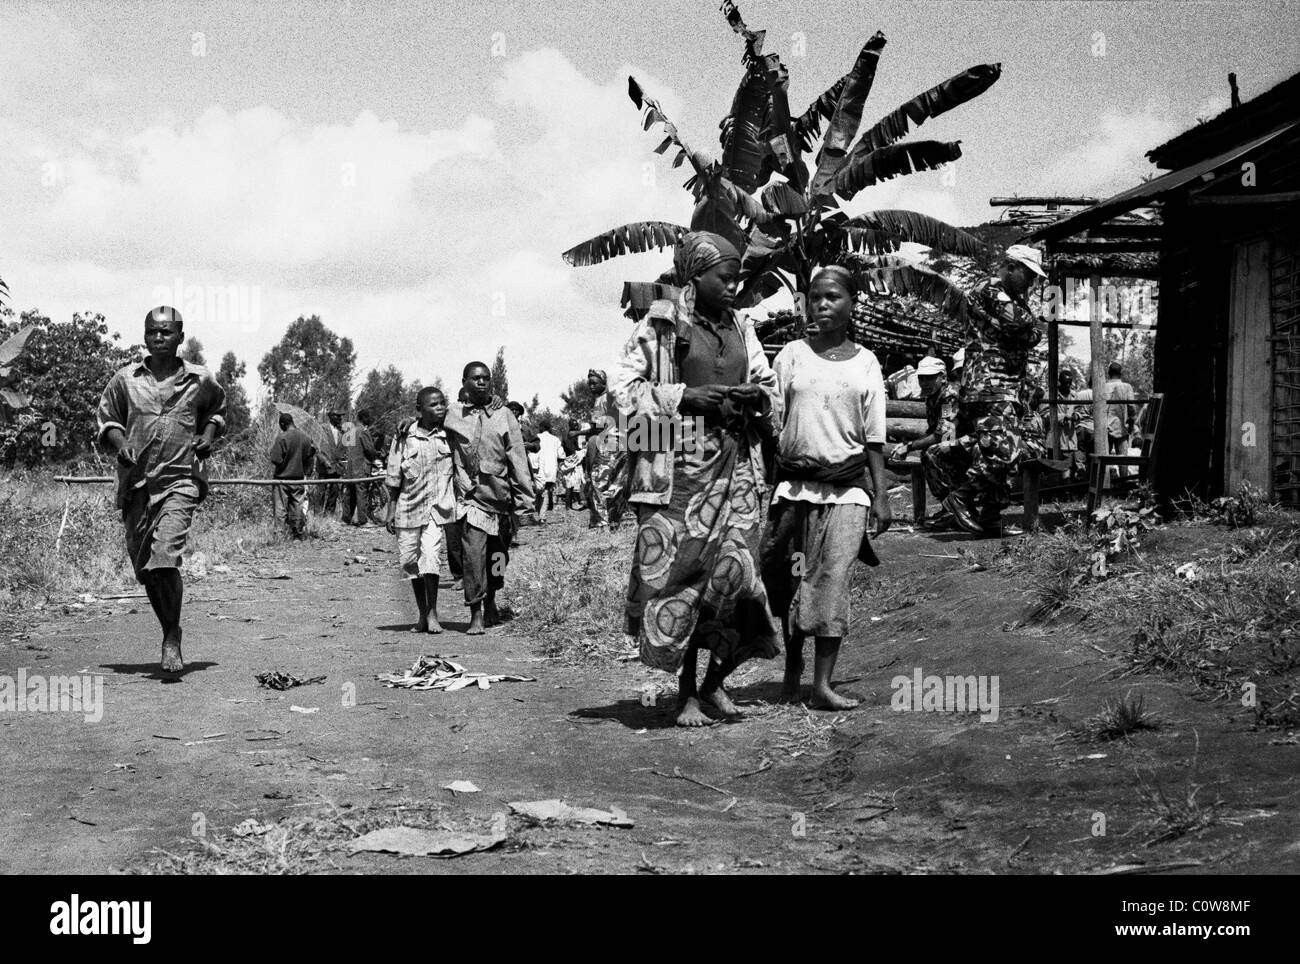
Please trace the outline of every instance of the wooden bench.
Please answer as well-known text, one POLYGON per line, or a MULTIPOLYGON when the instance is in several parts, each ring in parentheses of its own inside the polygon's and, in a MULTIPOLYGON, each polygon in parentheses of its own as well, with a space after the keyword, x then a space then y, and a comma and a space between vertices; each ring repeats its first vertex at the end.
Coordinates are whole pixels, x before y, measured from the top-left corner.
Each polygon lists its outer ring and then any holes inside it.
POLYGON ((1085 511, 1085 527, 1090 527, 1093 514, 1102 499, 1109 468, 1115 466, 1132 466, 1138 469, 1137 479, 1140 484, 1148 482, 1153 474, 1163 414, 1163 393, 1152 393, 1142 414, 1141 429, 1142 437, 1141 454, 1136 456, 1112 454, 1090 456, 1089 465, 1088 493, 1085 511))
MULTIPOLYGON (((1024 506, 1024 530, 1029 531, 1038 529, 1042 476, 1044 471, 1064 472, 1073 464, 1071 459, 1054 460, 1049 458, 1022 460, 1019 467, 1021 480, 1020 500, 1024 506)), ((895 460, 889 459, 886 466, 893 471, 910 473, 914 522, 925 518, 927 501, 927 489, 923 467, 918 459, 895 460)), ((1012 501, 1017 501, 1015 493, 1012 501)))

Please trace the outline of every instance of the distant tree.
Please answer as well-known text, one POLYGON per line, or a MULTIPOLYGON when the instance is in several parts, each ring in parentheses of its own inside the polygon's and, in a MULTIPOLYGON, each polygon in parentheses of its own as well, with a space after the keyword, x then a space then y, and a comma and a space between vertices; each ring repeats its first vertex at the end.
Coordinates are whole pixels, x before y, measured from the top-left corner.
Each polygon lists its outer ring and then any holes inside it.
POLYGON ((241 382, 246 373, 246 364, 238 361, 233 352, 227 351, 223 357, 215 377, 225 390, 227 412, 225 434, 227 438, 235 438, 251 425, 251 414, 248 396, 241 382))
POLYGON ((74 314, 71 321, 57 323, 33 309, 15 319, 11 310, 0 307, 0 344, 26 324, 35 326, 22 353, 11 363, 12 375, 30 400, 31 411, 38 419, 35 429, 20 436, 10 456, 27 465, 79 455, 90 451, 97 434, 97 412, 101 393, 116 370, 141 356, 141 346, 120 346, 118 334, 110 334, 102 313, 74 314))
POLYGON ((301 316, 291 324, 278 344, 267 353, 258 366, 258 373, 274 400, 297 405, 314 414, 333 404, 348 405, 356 357, 351 339, 339 337, 323 324, 318 315, 309 317, 301 316))
POLYGON ((199 339, 191 335, 185 342, 178 354, 186 361, 199 366, 206 366, 206 361, 203 352, 203 346, 199 339))
POLYGON ((357 397, 356 410, 368 409, 375 420, 375 428, 386 437, 391 437, 400 422, 412 413, 414 395, 419 389, 418 383, 408 386, 399 370, 391 364, 382 369, 373 369, 369 371, 363 386, 357 397))
POLYGON ((500 346, 491 368, 491 381, 494 394, 505 400, 510 400, 508 379, 505 358, 505 347, 500 346))
POLYGON ((567 391, 561 393, 562 406, 560 414, 566 418, 579 420, 589 418, 593 413, 594 399, 585 377, 574 382, 567 391))

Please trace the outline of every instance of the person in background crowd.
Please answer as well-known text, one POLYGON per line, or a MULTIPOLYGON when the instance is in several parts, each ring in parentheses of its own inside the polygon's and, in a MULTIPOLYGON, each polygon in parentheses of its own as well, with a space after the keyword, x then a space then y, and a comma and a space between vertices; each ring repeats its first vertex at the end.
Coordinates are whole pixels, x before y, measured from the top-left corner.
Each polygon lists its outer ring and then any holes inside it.
MULTIPOLYGON (((810 706, 822 710, 849 710, 860 701, 834 692, 832 679, 840 647, 849 625, 849 580, 853 564, 859 557, 871 514, 878 535, 892 524, 883 450, 886 435, 886 389, 876 355, 855 343, 849 334, 852 307, 857 295, 857 283, 849 270, 837 265, 821 269, 813 278, 809 294, 810 315, 806 338, 786 344, 774 359, 783 416, 777 461, 777 483, 762 552, 762 573, 774 614, 785 619, 786 668, 781 700, 793 703, 800 698, 804 641, 811 636, 816 641, 810 706)), ((927 358, 921 366, 932 392, 942 361, 927 358)))
POLYGON ((119 369, 109 381, 99 402, 97 440, 114 454, 117 468, 116 506, 123 514, 127 552, 137 580, 142 584, 163 632, 160 669, 169 674, 184 670, 181 624, 183 585, 180 567, 194 513, 208 492, 206 460, 225 423, 225 391, 207 369, 177 357, 184 336, 182 315, 173 307, 158 306, 145 315, 144 338, 149 357, 119 369))
POLYGON ((584 466, 587 479, 586 497, 591 514, 590 527, 617 529, 627 504, 626 481, 626 453, 622 450, 617 422, 618 410, 612 394, 607 391, 607 374, 602 370, 590 369, 588 373, 588 386, 593 396, 593 425, 581 432, 586 438, 586 461, 584 466))
MULTIPOLYGON (((364 409, 357 412, 356 423, 344 426, 344 440, 346 447, 346 472, 348 478, 363 478, 372 475, 372 464, 379 456, 370 429, 373 420, 369 411, 364 409)), ((360 527, 371 523, 368 486, 372 483, 345 483, 342 512, 342 522, 360 527)))
POLYGON ((924 452, 932 446, 952 437, 955 433, 955 410, 945 411, 944 398, 947 385, 946 368, 942 360, 933 356, 927 356, 921 360, 916 370, 922 395, 926 405, 927 433, 919 439, 896 444, 889 455, 895 461, 905 460, 911 452, 924 452))
POLYGON ((278 419, 281 433, 276 439, 269 453, 269 458, 273 468, 273 478, 285 481, 273 487, 273 516, 283 519, 292 538, 300 540, 304 538, 306 522, 306 486, 291 481, 304 479, 317 454, 316 446, 306 434, 294 424, 293 416, 288 412, 281 412, 278 419))
MULTIPOLYGON (((322 479, 341 479, 347 467, 347 448, 344 443, 343 412, 338 406, 332 406, 327 413, 326 439, 317 453, 316 464, 316 476, 322 479)), ((313 503, 326 515, 332 515, 337 511, 341 487, 337 482, 313 487, 318 490, 310 496, 313 503)))
POLYGON ((727 676, 748 658, 770 658, 780 651, 780 633, 771 613, 757 563, 766 490, 760 442, 762 421, 773 432, 778 400, 776 379, 750 322, 734 311, 741 257, 729 241, 708 231, 685 234, 675 253, 674 270, 682 289, 677 301, 655 300, 626 344, 611 387, 621 413, 629 420, 691 418, 691 446, 678 449, 628 452, 629 501, 637 507, 638 527, 627 594, 626 631, 638 641, 642 662, 669 673, 680 670, 677 725, 693 727, 712 723, 704 708, 728 718, 741 715, 723 686, 727 676), (696 683, 698 651, 711 653, 702 685, 696 683))
POLYGON ((446 527, 455 521, 457 510, 452 453, 444 427, 448 408, 445 396, 441 389, 432 386, 421 389, 416 398, 417 422, 394 436, 387 460, 386 479, 389 495, 385 521, 388 531, 397 537, 399 565, 411 582, 417 605, 418 619, 411 632, 442 633, 436 606, 440 580, 445 567, 443 563, 446 527))
POLYGON ((537 452, 538 464, 535 474, 536 491, 535 496, 535 516, 538 524, 544 523, 546 513, 554 510, 554 496, 562 452, 562 441, 551 431, 552 427, 550 421, 545 421, 540 424, 540 431, 537 437, 539 447, 537 452))

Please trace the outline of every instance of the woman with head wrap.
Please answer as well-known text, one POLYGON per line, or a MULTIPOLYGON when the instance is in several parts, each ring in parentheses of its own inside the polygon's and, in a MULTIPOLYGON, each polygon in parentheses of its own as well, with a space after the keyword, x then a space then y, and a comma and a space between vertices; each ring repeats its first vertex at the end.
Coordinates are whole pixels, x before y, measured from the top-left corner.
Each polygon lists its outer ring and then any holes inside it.
POLYGON ((626 455, 620 448, 617 427, 618 408, 611 393, 607 389, 608 380, 605 370, 589 369, 587 380, 588 387, 593 397, 593 426, 578 434, 588 436, 584 465, 586 477, 585 494, 591 514, 590 528, 618 528, 626 505, 626 455))
POLYGON ((772 431, 777 382, 750 323, 733 310, 741 256, 723 237, 700 231, 683 237, 675 258, 676 279, 684 286, 678 299, 655 301, 625 347, 610 387, 627 422, 629 501, 636 506, 639 524, 627 597, 627 632, 637 638, 642 660, 653 668, 680 673, 678 725, 699 726, 711 723, 710 715, 739 716, 724 687, 724 680, 741 662, 756 657, 769 658, 779 653, 779 634, 756 563, 765 495, 759 431, 765 420, 772 431), (698 650, 710 652, 703 684, 696 684, 698 650), (663 425, 672 426, 674 445, 646 444, 646 439, 664 438, 663 425))
MULTIPOLYGON (((762 557, 762 569, 774 611, 786 621, 786 669, 782 699, 791 702, 800 699, 804 640, 815 637, 814 675, 810 703, 814 709, 841 710, 855 708, 857 701, 836 693, 830 684, 842 639, 848 628, 848 582, 854 560, 860 557, 869 513, 875 517, 877 535, 887 529, 891 520, 884 469, 883 444, 886 438, 885 385, 876 355, 855 343, 849 333, 857 287, 853 274, 838 265, 819 270, 809 290, 806 338, 787 344, 773 360, 782 399, 783 420, 777 456, 777 482, 762 557), (877 499, 868 490, 868 474, 877 499)), ((876 561, 867 546, 866 561, 876 561)))

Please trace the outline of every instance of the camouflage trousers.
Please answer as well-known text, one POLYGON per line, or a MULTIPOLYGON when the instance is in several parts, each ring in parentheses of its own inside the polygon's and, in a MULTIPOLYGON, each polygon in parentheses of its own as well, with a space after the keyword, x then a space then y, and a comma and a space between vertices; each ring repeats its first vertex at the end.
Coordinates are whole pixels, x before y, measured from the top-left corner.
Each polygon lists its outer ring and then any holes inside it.
POLYGON ((927 481, 935 495, 940 498, 952 493, 970 507, 975 518, 982 523, 995 523, 1002 510, 1010 503, 1010 480, 1023 458, 1038 458, 1045 454, 1045 444, 1039 420, 1021 415, 1015 402, 994 402, 965 406, 959 414, 959 424, 967 432, 955 440, 934 446, 923 455, 927 481))

